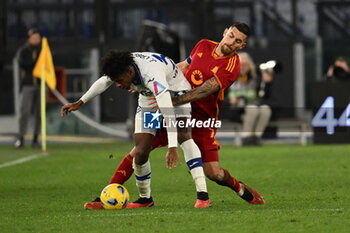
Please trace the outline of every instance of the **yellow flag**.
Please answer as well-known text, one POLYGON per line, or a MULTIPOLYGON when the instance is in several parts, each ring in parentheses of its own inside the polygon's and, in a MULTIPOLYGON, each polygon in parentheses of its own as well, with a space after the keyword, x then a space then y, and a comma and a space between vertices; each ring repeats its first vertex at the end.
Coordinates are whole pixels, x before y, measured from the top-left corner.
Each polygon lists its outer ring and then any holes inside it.
POLYGON ((33 70, 33 76, 38 78, 42 78, 43 75, 45 77, 44 78, 49 88, 53 90, 56 89, 56 77, 53 62, 51 53, 46 37, 42 37, 42 44, 41 51, 35 66, 33 70))

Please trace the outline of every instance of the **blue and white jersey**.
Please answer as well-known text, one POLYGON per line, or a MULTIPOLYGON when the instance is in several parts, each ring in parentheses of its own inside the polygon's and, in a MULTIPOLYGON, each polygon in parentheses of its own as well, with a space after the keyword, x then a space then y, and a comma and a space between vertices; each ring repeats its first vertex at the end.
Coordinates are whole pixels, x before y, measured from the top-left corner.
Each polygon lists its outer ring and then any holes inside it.
POLYGON ((131 88, 145 96, 157 96, 169 90, 172 96, 182 94, 192 89, 190 85, 182 73, 175 64, 173 60, 163 55, 157 53, 147 52, 135 52, 131 54, 134 58, 134 66, 136 73, 136 79, 132 82, 131 88))
MULTIPOLYGON (((133 64, 135 71, 135 77, 130 87, 131 88, 140 93, 139 100, 139 107, 144 108, 149 107, 149 103, 148 96, 155 96, 159 108, 169 128, 167 129, 168 137, 168 147, 177 147, 177 133, 176 126, 170 124, 170 122, 175 122, 176 117, 171 98, 173 96, 181 95, 190 90, 191 90, 191 86, 182 73, 171 59, 161 54, 148 52, 136 52, 132 54, 134 62, 133 64)), ((107 76, 103 76, 95 81, 86 93, 82 96, 80 100, 85 103, 103 92, 115 82, 107 76)), ((138 111, 135 117, 137 118, 138 111)))

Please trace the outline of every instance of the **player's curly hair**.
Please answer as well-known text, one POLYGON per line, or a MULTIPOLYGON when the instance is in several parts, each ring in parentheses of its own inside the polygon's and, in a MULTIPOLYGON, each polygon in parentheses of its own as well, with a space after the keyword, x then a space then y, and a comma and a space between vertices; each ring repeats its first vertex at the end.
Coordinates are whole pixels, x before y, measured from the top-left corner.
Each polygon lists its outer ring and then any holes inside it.
POLYGON ((108 76, 113 80, 118 79, 119 76, 128 71, 129 67, 133 64, 134 61, 130 51, 124 51, 110 50, 108 54, 103 57, 102 58, 102 72, 103 74, 108 76))

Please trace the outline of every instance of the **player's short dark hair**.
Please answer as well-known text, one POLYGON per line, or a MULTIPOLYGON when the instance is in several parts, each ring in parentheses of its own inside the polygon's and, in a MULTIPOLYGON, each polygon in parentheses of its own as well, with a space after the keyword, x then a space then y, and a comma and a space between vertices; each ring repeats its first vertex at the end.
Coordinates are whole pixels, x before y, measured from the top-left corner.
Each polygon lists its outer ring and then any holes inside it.
POLYGON ((335 61, 335 62, 338 61, 347 62, 347 59, 346 61, 345 57, 340 56, 336 58, 335 61))
POLYGON ((124 73, 128 71, 129 67, 134 63, 133 58, 130 51, 123 51, 111 50, 109 53, 102 58, 102 73, 105 75, 109 76, 113 80, 117 78, 124 73))
POLYGON ((40 31, 36 28, 32 28, 28 30, 27 34, 28 38, 35 34, 39 34, 41 37, 41 35, 40 31))
POLYGON ((245 34, 247 37, 248 38, 250 36, 251 32, 250 28, 246 23, 240 22, 234 22, 231 26, 232 28, 235 27, 241 32, 245 34))

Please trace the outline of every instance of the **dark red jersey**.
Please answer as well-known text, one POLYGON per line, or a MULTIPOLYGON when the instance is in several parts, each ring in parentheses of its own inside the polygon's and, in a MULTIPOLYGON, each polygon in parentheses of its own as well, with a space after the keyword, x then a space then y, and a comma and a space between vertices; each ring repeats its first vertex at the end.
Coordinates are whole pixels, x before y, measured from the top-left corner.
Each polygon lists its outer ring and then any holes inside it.
POLYGON ((220 89, 219 91, 199 100, 192 102, 192 118, 196 118, 198 120, 206 120, 210 118, 219 119, 219 110, 224 99, 224 93, 227 88, 230 87, 237 78, 240 72, 240 66, 238 54, 236 52, 230 56, 220 57, 214 52, 219 43, 207 40, 201 40, 196 45, 192 51, 190 57, 186 60, 190 65, 185 74, 185 76, 193 88, 195 88, 201 85, 210 78, 215 77, 220 85, 220 89))
MULTIPOLYGON (((201 85, 210 78, 215 77, 220 85, 220 90, 204 98, 198 100, 192 103, 192 118, 203 121, 214 118, 217 121, 219 117, 219 113, 224 97, 225 90, 230 87, 237 78, 240 72, 240 66, 238 54, 236 53, 230 56, 220 57, 214 52, 218 44, 219 43, 207 40, 202 40, 196 44, 187 61, 190 65, 185 74, 185 76, 193 88, 195 88, 201 85)), ((215 137, 216 131, 216 127, 200 128, 192 127, 192 137, 193 139, 200 149, 203 162, 219 161, 218 150, 220 147, 215 137)), ((156 148, 167 144, 166 135, 166 130, 162 134, 161 129, 153 141, 152 147, 156 148)))

